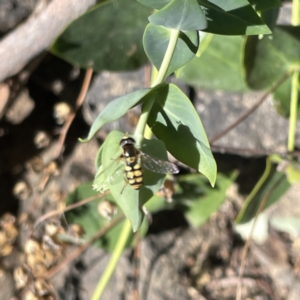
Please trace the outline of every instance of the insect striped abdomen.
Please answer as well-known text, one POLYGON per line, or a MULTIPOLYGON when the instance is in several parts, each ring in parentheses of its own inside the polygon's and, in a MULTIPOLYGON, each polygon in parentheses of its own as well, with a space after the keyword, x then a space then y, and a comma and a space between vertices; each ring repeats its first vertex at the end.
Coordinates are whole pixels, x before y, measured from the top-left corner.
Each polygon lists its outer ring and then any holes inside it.
POLYGON ((139 162, 139 153, 133 144, 127 144, 123 146, 123 156, 125 159, 125 175, 128 182, 131 186, 134 189, 138 190, 142 186, 143 180, 143 175, 140 163, 139 162))

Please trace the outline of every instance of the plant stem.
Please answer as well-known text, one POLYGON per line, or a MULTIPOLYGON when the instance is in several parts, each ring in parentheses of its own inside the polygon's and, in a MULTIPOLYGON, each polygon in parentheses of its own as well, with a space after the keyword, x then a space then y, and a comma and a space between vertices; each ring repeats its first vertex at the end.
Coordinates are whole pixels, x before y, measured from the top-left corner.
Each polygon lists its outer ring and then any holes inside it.
POLYGON ((298 111, 298 91, 299 71, 297 70, 293 72, 292 77, 291 92, 290 113, 289 125, 288 146, 288 152, 290 152, 294 151, 295 143, 296 127, 298 111))
MULTIPOLYGON (((127 242, 131 232, 131 222, 127 219, 124 224, 123 228, 109 262, 92 296, 91 300, 98 300, 102 295, 106 286, 112 275, 114 271, 127 242)), ((169 43, 163 60, 159 71, 155 80, 151 87, 155 87, 164 81, 168 69, 175 50, 179 35, 180 31, 172 28, 169 43)), ((135 136, 138 144, 143 139, 144 133, 146 128, 147 120, 149 116, 151 109, 155 99, 150 98, 143 106, 141 115, 135 132, 135 136)))
MULTIPOLYGON (((161 66, 159 70, 156 78, 152 84, 151 83, 151 87, 154 87, 158 85, 164 81, 168 69, 175 50, 180 32, 179 30, 175 29, 171 29, 170 38, 168 46, 163 60, 161 66)), ((142 113, 141 115, 135 131, 135 136, 137 140, 138 145, 143 138, 145 129, 149 115, 155 99, 152 97, 143 105, 142 109, 142 113)))
POLYGON ((168 46, 163 60, 159 70, 156 78, 154 82, 151 86, 152 87, 153 87, 163 82, 165 78, 166 74, 172 59, 176 47, 180 32, 178 29, 171 29, 170 38, 168 46))
POLYGON ((293 26, 297 26, 300 25, 300 0, 293 0, 292 15, 292 24, 293 26))
POLYGON ((112 275, 114 271, 127 242, 132 230, 130 220, 126 219, 119 237, 116 245, 113 252, 110 260, 104 272, 101 277, 93 294, 91 298, 91 300, 99 300, 103 293, 106 286, 112 275))

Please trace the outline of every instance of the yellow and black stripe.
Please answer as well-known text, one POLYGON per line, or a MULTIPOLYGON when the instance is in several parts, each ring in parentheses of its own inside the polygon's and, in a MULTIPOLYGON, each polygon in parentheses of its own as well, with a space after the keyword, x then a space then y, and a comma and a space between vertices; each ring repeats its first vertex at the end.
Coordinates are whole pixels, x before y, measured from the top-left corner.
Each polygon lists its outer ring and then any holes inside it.
POLYGON ((127 182, 130 184, 133 189, 138 190, 142 186, 143 182, 143 174, 140 162, 140 156, 139 152, 135 147, 135 141, 133 138, 127 137, 126 136, 121 140, 120 145, 123 150, 123 154, 120 156, 124 159, 125 163, 125 174, 127 182))

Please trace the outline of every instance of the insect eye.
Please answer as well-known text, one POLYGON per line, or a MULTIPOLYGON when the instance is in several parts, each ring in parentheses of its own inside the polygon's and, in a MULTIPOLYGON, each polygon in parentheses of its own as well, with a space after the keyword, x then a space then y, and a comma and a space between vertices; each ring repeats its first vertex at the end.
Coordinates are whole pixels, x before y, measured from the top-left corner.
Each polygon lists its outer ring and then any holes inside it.
POLYGON ((130 137, 125 137, 127 138, 123 138, 120 142, 120 146, 122 147, 126 145, 127 144, 135 144, 135 140, 134 139, 130 137))
POLYGON ((135 144, 135 140, 133 138, 129 137, 127 139, 127 143, 134 144, 135 144))

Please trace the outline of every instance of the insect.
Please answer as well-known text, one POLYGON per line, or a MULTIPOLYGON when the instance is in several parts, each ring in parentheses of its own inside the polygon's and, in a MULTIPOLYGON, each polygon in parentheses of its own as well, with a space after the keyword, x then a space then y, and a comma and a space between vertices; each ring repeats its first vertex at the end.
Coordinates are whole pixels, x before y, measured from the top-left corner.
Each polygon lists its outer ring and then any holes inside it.
POLYGON ((164 174, 175 174, 179 172, 178 167, 174 164, 170 162, 154 158, 136 148, 136 142, 132 137, 124 136, 120 142, 123 152, 121 155, 121 159, 123 159, 125 163, 125 167, 124 170, 127 183, 135 190, 139 190, 143 183, 143 167, 153 172, 164 174))

